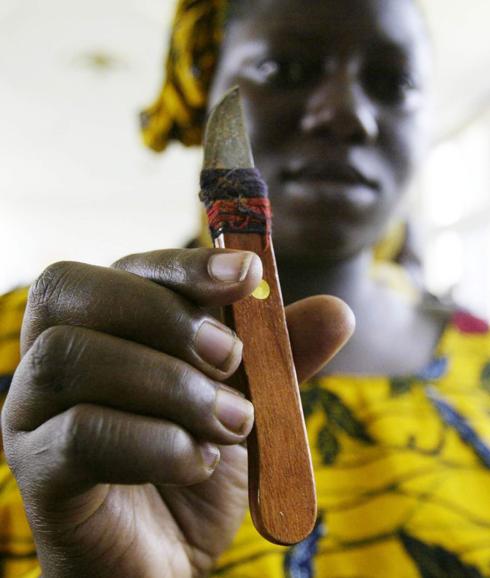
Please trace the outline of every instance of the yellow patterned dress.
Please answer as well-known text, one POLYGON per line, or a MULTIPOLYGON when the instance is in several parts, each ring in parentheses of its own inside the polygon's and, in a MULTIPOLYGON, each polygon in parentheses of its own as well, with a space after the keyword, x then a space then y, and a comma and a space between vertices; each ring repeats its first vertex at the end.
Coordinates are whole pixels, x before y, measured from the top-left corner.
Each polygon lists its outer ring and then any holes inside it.
MULTIPOLYGON (((319 504, 319 517, 315 530, 307 540, 291 549, 275 546, 260 538, 247 517, 232 546, 221 558, 212 576, 227 578, 472 578, 490 577, 490 331, 487 324, 459 310, 447 325, 429 365, 421 374, 401 378, 350 376, 329 376, 303 384, 302 395, 317 481, 319 504)), ((4 462, 0 466, 0 577, 39 577, 33 544, 14 480, 4 462)), ((0 302, 0 382, 6 388, 18 358, 18 334, 26 293, 21 291, 6 295, 0 302)))

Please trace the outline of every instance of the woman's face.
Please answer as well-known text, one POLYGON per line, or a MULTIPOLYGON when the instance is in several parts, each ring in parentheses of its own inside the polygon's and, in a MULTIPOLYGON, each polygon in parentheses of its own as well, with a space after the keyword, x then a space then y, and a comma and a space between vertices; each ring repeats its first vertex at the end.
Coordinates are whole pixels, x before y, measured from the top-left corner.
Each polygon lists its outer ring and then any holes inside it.
POLYGON ((210 97, 210 105, 214 104, 229 87, 239 84, 256 164, 268 184, 274 214, 273 237, 277 253, 284 258, 335 259, 348 257, 376 241, 399 200, 426 145, 427 85, 430 74, 430 48, 423 21, 412 0, 250 0, 250 9, 229 23, 210 97))

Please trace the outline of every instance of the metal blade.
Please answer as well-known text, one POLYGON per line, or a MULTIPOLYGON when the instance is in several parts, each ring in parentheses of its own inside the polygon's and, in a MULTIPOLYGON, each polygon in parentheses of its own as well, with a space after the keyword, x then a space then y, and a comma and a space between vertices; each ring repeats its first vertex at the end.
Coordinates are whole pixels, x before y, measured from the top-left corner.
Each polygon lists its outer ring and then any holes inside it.
POLYGON ((250 143, 245 125, 243 111, 240 101, 239 88, 235 87, 227 92, 219 103, 211 110, 206 127, 204 141, 204 169, 221 169, 254 168, 254 163, 250 143))

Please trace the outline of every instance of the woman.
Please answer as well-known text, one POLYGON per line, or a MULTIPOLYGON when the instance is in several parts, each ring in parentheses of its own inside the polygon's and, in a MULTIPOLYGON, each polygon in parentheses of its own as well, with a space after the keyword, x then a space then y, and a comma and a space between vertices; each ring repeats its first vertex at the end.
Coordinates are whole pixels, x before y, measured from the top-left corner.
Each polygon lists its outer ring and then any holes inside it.
POLYGON ((242 445, 253 424, 253 407, 221 383, 235 372, 242 354, 239 341, 201 308, 234 302, 250 293, 261 278, 261 263, 254 254, 206 249, 166 251, 125 257, 108 269, 64 262, 48 268, 32 287, 22 330, 22 360, 15 374, 2 415, 6 454, 23 496, 44 578, 104 576, 184 578, 209 574, 230 577, 351 577, 484 576, 490 561, 489 451, 482 438, 490 433, 487 414, 490 337, 486 325, 465 314, 425 307, 382 285, 370 275, 370 252, 393 216, 426 145, 430 71, 430 48, 423 19, 413 0, 231 0, 217 64, 208 43, 214 29, 194 28, 189 23, 220 24, 220 1, 183 1, 163 96, 144 117, 146 141, 157 149, 176 136, 190 145, 200 139, 204 107, 212 105, 231 85, 240 84, 256 163, 268 184, 274 211, 274 238, 297 371, 304 384, 302 394, 318 484, 320 514, 314 533, 303 543, 289 550, 264 542, 253 529, 246 513, 246 451, 242 445), (179 44, 183 37, 201 50, 197 69, 179 44), (357 330, 347 345, 327 364, 352 333, 353 319, 343 300, 355 311, 357 330), (186 62, 179 77, 179 58, 186 62))

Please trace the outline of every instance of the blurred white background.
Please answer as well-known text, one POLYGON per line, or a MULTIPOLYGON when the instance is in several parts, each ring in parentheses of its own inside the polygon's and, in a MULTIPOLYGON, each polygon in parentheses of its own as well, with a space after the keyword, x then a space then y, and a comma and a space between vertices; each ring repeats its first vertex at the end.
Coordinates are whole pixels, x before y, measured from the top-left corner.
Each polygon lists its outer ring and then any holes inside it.
MULTIPOLYGON (((144 150, 138 136, 137 112, 154 98, 161 80, 163 55, 174 5, 174 0, 0 0, 0 292, 33 280, 48 263, 65 258, 107 265, 123 254, 183 244, 198 228, 197 184, 201 153, 174 146, 162 157, 144 150)), ((433 151, 415 185, 411 206, 422 226, 427 285, 440 295, 450 292, 462 303, 490 319, 490 48, 488 38, 490 7, 489 0, 424 0, 435 42, 437 61, 437 88, 436 125, 433 151)))

